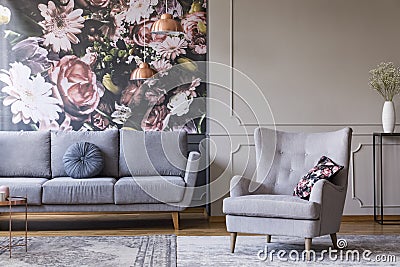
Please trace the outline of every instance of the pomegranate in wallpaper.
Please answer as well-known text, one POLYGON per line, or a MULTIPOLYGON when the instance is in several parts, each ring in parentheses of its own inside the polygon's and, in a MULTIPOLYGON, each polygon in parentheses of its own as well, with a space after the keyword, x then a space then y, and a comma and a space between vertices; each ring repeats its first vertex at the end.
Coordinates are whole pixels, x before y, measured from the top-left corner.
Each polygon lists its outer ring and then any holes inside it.
POLYGON ((11 12, 10 21, 0 26, 0 45, 4 55, 0 63, 1 117, 0 130, 71 130, 80 131, 127 127, 144 131, 177 130, 183 129, 191 133, 198 133, 204 131, 205 101, 194 101, 206 97, 206 89, 204 84, 205 70, 197 67, 196 61, 205 61, 207 50, 207 25, 206 0, 167 0, 167 10, 183 25, 184 33, 178 35, 156 34, 151 33, 151 26, 165 11, 165 1, 157 0, 55 0, 51 1, 33 0, 1 0, 0 4, 11 12), (154 79, 142 81, 130 80, 130 74, 144 59, 157 72, 158 79, 154 79), (180 79, 185 82, 171 89, 171 79, 175 82, 180 79))

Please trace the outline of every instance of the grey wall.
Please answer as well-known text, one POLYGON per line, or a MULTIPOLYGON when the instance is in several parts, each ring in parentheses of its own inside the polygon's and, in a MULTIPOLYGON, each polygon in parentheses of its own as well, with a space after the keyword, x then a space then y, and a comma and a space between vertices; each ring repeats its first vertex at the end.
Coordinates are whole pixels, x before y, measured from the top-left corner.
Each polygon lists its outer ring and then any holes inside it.
MULTIPOLYGON (((248 76, 254 84, 239 72, 228 70, 219 65, 210 65, 209 72, 210 80, 221 85, 211 85, 209 91, 209 107, 211 146, 213 160, 211 168, 211 198, 218 198, 228 191, 230 177, 235 174, 253 175, 255 167, 252 133, 257 124, 271 128, 275 123, 278 129, 294 131, 328 131, 350 126, 354 130, 352 158, 353 163, 345 210, 345 214, 372 214, 372 132, 381 130, 380 119, 383 99, 368 87, 369 70, 382 61, 392 61, 400 66, 400 1, 394 0, 209 0, 209 60, 234 67, 248 76)), ((388 213, 399 214, 400 204, 399 146, 385 145, 385 203, 395 208, 387 209, 388 213)), ((212 204, 212 215, 222 215, 220 199, 212 204)), ((400 100, 396 98, 397 115, 400 119, 400 100)), ((395 144, 396 139, 387 141, 395 144)))

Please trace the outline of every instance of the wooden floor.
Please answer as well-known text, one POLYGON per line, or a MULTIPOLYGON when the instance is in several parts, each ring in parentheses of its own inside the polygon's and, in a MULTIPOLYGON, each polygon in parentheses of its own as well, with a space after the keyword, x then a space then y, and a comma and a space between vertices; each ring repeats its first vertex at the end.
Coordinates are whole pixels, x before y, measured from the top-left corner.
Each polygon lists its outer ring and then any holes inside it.
MULTIPOLYGON (((71 214, 67 215, 61 214, 29 214, 29 236, 78 236, 115 235, 138 235, 161 234, 170 234, 196 236, 209 236, 228 235, 223 221, 223 217, 211 217, 210 221, 204 214, 201 209, 190 210, 181 214, 181 230, 174 232, 171 215, 166 213, 128 214, 71 214)), ((378 234, 400 234, 400 225, 380 225, 374 222, 371 216, 356 216, 354 217, 344 217, 339 234, 357 234, 361 235, 378 234)), ((13 226, 16 230, 15 235, 21 235, 24 226, 23 215, 16 214, 13 226)), ((0 236, 5 236, 8 232, 8 217, 3 214, 0 218, 0 236)))

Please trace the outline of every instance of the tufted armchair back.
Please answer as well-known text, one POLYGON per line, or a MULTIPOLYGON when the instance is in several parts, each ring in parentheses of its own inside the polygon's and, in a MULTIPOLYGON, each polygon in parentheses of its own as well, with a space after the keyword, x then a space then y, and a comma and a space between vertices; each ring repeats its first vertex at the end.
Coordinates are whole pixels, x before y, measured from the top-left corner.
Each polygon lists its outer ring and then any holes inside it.
POLYGON ((257 182, 261 183, 266 186, 263 193, 270 194, 277 194, 292 195, 294 189, 301 177, 305 175, 318 161, 323 156, 327 156, 337 163, 345 167, 333 178, 332 182, 337 185, 347 188, 347 182, 349 163, 349 153, 351 141, 351 128, 345 128, 339 131, 319 133, 297 133, 278 131, 266 128, 257 128, 255 131, 255 139, 257 166, 257 182))

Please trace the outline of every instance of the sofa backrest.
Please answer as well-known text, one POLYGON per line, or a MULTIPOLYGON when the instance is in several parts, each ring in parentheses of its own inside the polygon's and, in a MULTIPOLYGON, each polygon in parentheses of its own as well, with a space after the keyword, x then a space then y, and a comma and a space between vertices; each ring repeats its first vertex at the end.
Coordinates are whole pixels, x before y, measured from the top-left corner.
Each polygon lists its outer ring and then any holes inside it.
POLYGON ((98 176, 107 177, 118 177, 119 136, 118 130, 106 130, 104 131, 88 131, 84 132, 68 131, 63 132, 59 131, 51 131, 51 163, 52 177, 58 177, 67 176, 62 159, 68 147, 73 144, 79 142, 89 142, 95 144, 102 152, 104 159, 104 167, 98 176))
POLYGON ((0 131, 0 177, 28 177, 47 178, 51 177, 50 158, 50 132, 44 132, 31 131, 21 132, 12 132, 0 131))
POLYGON ((171 175, 183 177, 186 166, 187 158, 187 136, 186 132, 146 132, 122 129, 120 132, 120 146, 119 177, 129 177, 133 175, 144 176, 171 175))

